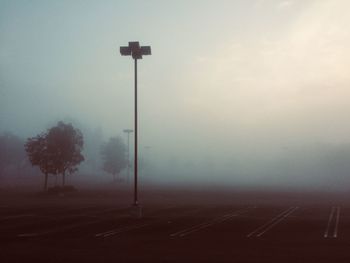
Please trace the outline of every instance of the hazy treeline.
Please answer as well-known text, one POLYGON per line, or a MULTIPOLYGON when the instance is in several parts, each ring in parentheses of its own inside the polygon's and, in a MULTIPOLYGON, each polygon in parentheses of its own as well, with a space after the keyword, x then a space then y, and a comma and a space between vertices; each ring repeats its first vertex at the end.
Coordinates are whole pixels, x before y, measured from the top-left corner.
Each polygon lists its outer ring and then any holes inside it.
MULTIPOLYGON (((273 145, 268 149, 264 146, 255 145, 252 149, 248 144, 246 149, 240 145, 234 148, 211 147, 204 151, 200 148, 194 148, 190 151, 179 152, 179 148, 164 151, 155 146, 148 147, 142 141, 139 154, 140 177, 141 183, 194 186, 207 185, 212 187, 219 186, 256 187, 264 189, 277 187, 306 189, 311 190, 350 190, 350 144, 311 143, 289 145, 284 147, 277 147, 273 145)), ((43 179, 42 174, 38 168, 31 165, 24 149, 24 145, 27 139, 37 134, 32 134, 27 137, 21 137, 9 132, 2 132, 0 136, 0 186, 34 186, 40 189, 43 179)), ((109 186, 113 178, 104 165, 102 150, 104 145, 110 140, 112 136, 105 136, 102 128, 89 128, 76 121, 72 125, 82 131, 84 139, 84 145, 83 154, 85 159, 79 166, 78 172, 68 176, 67 181, 79 187, 93 187, 109 186)), ((122 185, 132 181, 133 171, 133 136, 130 136, 130 177, 127 181, 127 165, 119 166, 117 184, 122 185)), ((115 136, 123 143, 124 151, 126 151, 127 136, 122 131, 115 136)), ((49 186, 57 185, 57 176, 49 176, 49 186)))
MULTIPOLYGON (((62 170, 60 171, 51 165, 52 169, 48 166, 53 162, 47 159, 50 155, 54 154, 55 149, 50 148, 54 152, 48 153, 44 159, 40 160, 43 151, 47 151, 47 146, 40 144, 40 140, 42 141, 50 135, 54 131, 53 127, 59 129, 59 125, 63 125, 67 127, 71 127, 82 136, 81 141, 83 151, 79 161, 72 167, 71 171, 67 170, 67 174, 72 174, 78 171, 77 177, 85 177, 84 183, 111 181, 111 177, 108 173, 113 174, 114 179, 126 168, 127 164, 126 156, 127 152, 126 144, 120 135, 113 137, 108 140, 104 138, 102 130, 98 128, 94 129, 89 129, 77 123, 72 126, 63 122, 59 122, 56 126, 52 127, 45 132, 45 128, 41 133, 32 135, 24 138, 7 131, 0 133, 0 188, 6 186, 10 186, 14 187, 19 186, 33 185, 42 179, 42 173, 49 177, 49 185, 58 185, 58 178, 60 173, 66 173, 62 170), (112 153, 112 157, 105 150, 111 141, 116 141, 119 143, 112 153), (113 170, 113 161, 119 161, 117 169, 113 170), (113 159, 115 153, 119 154, 113 159), (37 151, 36 158, 34 155, 37 151), (81 133, 80 129, 84 130, 81 133)), ((124 175, 117 181, 122 182, 127 181, 124 175)), ((56 135, 56 143, 60 143, 61 138, 56 135)), ((45 178, 45 189, 47 180, 45 178)))

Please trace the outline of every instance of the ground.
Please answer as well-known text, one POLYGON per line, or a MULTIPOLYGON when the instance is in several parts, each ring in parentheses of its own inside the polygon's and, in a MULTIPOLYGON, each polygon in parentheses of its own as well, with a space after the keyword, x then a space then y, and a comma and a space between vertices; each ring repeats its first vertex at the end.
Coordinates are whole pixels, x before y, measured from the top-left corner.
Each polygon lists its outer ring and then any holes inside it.
POLYGON ((169 189, 154 189, 144 190, 140 195, 143 216, 139 219, 130 205, 132 198, 129 192, 97 191, 81 191, 71 195, 59 196, 50 196, 32 193, 2 193, 0 204, 0 237, 1 262, 319 262, 349 262, 350 228, 350 205, 345 194, 288 192, 280 193, 272 191, 237 191, 228 189, 202 190, 198 188, 193 190, 169 189))

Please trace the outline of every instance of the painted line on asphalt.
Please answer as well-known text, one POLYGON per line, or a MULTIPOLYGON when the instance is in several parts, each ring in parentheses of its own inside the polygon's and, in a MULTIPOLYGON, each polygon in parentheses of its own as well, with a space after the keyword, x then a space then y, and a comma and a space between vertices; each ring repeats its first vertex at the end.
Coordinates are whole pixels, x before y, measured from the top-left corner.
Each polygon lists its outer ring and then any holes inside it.
MULTIPOLYGON (((185 233, 195 231, 198 229, 199 230, 206 227, 210 226, 214 224, 222 222, 231 217, 235 215, 232 213, 230 213, 216 218, 206 222, 201 223, 179 231, 169 235, 173 237, 176 236, 180 236, 184 234, 185 233)), ((235 214, 241 211, 242 210, 239 210, 235 212, 235 214)), ((247 208, 243 209, 246 210, 247 208)))
MULTIPOLYGON (((91 225, 109 221, 111 220, 109 219, 103 218, 105 219, 100 219, 82 223, 69 224, 61 227, 41 232, 35 233, 23 233, 15 235, 18 237, 35 237, 46 236, 51 234, 55 234, 69 230, 70 230, 91 225)), ((109 236, 117 234, 146 226, 145 224, 139 225, 141 224, 110 230, 114 233, 112 234, 110 233, 105 236, 109 236)), ((89 218, 94 218, 96 217, 92 215, 97 215, 114 212, 124 212, 128 211, 129 208, 111 208, 113 209, 108 209, 94 213, 88 213, 90 214, 89 218)), ((59 219, 63 219, 76 218, 82 216, 80 215, 71 215, 61 218, 57 218, 59 219)), ((175 205, 171 205, 171 206, 161 209, 156 209, 153 211, 157 211, 175 207, 175 205)), ((120 214, 119 217, 121 217, 125 216, 124 214, 120 214)), ((88 215, 81 215, 86 217, 88 215)), ((150 223, 146 224, 149 225, 150 223)), ((106 231, 109 232, 111 231, 106 231)))
POLYGON ((338 236, 338 231, 340 215, 340 207, 338 206, 332 206, 330 214, 328 220, 326 229, 324 234, 324 238, 337 238, 338 236))
POLYGON ((256 237, 260 236, 275 225, 284 219, 297 209, 299 208, 297 207, 289 207, 289 208, 283 211, 261 226, 256 229, 247 235, 248 238, 251 237, 255 236, 256 237))
POLYGON ((339 219, 340 217, 340 208, 338 205, 337 209, 337 213, 335 227, 333 235, 333 238, 337 238, 338 234, 339 219))
MULTIPOLYGON (((168 223, 172 221, 160 219, 152 222, 146 223, 141 223, 128 226, 120 227, 114 229, 99 233, 95 234, 96 239, 97 238, 105 238, 114 236, 119 234, 138 229, 148 226, 151 226, 157 223, 163 222, 165 221, 168 223)), ((178 207, 177 205, 172 205, 167 207, 159 209, 154 209, 150 211, 153 211, 148 213, 154 214, 156 212, 162 211, 175 208, 179 208, 178 207)), ((197 213, 202 209, 196 209, 194 210, 188 211, 177 216, 175 218, 186 216, 186 215, 191 214, 197 213)))
POLYGON ((266 227, 263 231, 256 235, 258 237, 260 237, 271 229, 276 225, 293 213, 299 208, 297 207, 295 207, 286 214, 281 217, 273 223, 266 227))
POLYGON ((331 210, 328 221, 326 229, 324 234, 324 238, 328 238, 329 232, 331 225, 332 220, 334 215, 335 209, 335 207, 332 207, 331 210))
POLYGON ((140 224, 123 227, 118 228, 103 232, 96 234, 95 233, 95 237, 100 237, 104 238, 109 237, 122 233, 137 229, 147 226, 152 225, 149 223, 144 223, 140 224))
POLYGON ((77 228, 95 224, 100 223, 104 220, 94 220, 96 221, 91 221, 84 223, 71 224, 50 230, 45 231, 36 233, 27 233, 17 234, 17 237, 35 237, 44 236, 52 234, 56 234, 64 231, 71 230, 77 228))
MULTIPOLYGON (((125 212, 128 208, 110 208, 112 209, 107 209, 100 211, 83 214, 76 214, 64 216, 57 215, 55 216, 40 216, 40 219, 49 219, 55 222, 60 220, 73 219, 77 219, 82 217, 89 219, 96 219, 94 220, 82 223, 78 223, 68 224, 63 223, 63 226, 58 228, 57 227, 50 230, 45 231, 36 233, 24 233, 15 235, 18 237, 25 237, 44 236, 52 234, 60 233, 60 232, 74 229, 104 222, 111 220, 105 216, 101 218, 99 215, 114 212, 122 213, 117 216, 120 217, 125 217, 125 212)), ((30 226, 30 224, 18 225, 21 226, 26 226, 26 225, 30 226)), ((14 226, 15 228, 19 226, 14 226)))
MULTIPOLYGON (((144 227, 153 225, 155 223, 161 222, 164 220, 157 220, 156 222, 148 223, 144 223, 133 225, 122 227, 117 228, 107 231, 95 234, 95 237, 100 237, 104 238, 114 236, 123 233, 133 230, 139 229, 144 227)), ((191 214, 196 213, 201 209, 195 209, 184 214, 191 214)), ((161 209, 162 210, 177 208, 177 206, 171 206, 161 209)), ((161 210, 156 210, 159 211, 161 210)))
POLYGON ((214 225, 217 224, 221 223, 237 215, 231 215, 233 216, 228 215, 221 218, 214 220, 210 222, 197 225, 185 231, 180 231, 180 233, 176 233, 170 235, 173 237, 178 236, 180 237, 183 237, 195 232, 196 232, 214 225))
POLYGON ((190 227, 171 234, 170 233, 170 237, 183 237, 193 233, 209 227, 223 222, 231 219, 247 212, 251 209, 256 207, 250 207, 242 209, 241 209, 232 213, 221 216, 206 222, 204 222, 200 224, 194 225, 190 227))
MULTIPOLYGON (((65 231, 74 229, 86 226, 100 223, 110 221, 110 219, 98 219, 100 220, 88 221, 90 222, 71 224, 45 231, 41 232, 33 233, 24 233, 18 234, 15 236, 20 237, 37 237, 46 236, 48 235, 60 233, 65 231)), ((158 223, 163 221, 167 221, 169 224, 169 222, 170 221, 161 219, 162 220, 157 220, 152 222, 135 224, 133 225, 116 228, 108 231, 96 234, 95 237, 108 237, 112 236, 129 231, 133 230, 152 225, 153 224, 158 223)), ((152 210, 153 213, 157 211, 159 211, 174 208, 178 206, 173 205, 168 207, 160 209, 156 209, 152 210)), ((188 211, 185 215, 195 213, 202 209, 194 209, 196 210, 188 211)), ((116 209, 111 209, 107 211, 110 212, 116 209)), ((177 218, 183 216, 183 214, 179 216, 174 217, 177 218)))

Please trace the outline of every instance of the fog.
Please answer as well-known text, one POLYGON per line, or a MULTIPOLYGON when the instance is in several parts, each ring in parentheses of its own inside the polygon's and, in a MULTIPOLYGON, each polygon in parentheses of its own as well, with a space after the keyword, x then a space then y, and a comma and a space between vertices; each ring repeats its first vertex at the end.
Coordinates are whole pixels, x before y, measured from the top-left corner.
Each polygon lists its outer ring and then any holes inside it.
POLYGON ((145 183, 179 185, 222 185, 229 186, 285 189, 292 188, 327 191, 350 189, 350 127, 349 123, 350 63, 349 2, 345 0, 301 0, 173 1, 67 1, 0 1, 0 132, 10 132, 24 139, 34 136, 62 120, 71 123, 83 132, 85 140, 85 160, 76 176, 80 183, 97 182, 108 183, 108 178, 101 169, 100 145, 113 136, 120 136, 127 141, 122 129, 133 128, 133 63, 130 57, 121 57, 118 47, 134 40, 152 47, 152 54, 139 61, 139 95, 140 177, 145 183))

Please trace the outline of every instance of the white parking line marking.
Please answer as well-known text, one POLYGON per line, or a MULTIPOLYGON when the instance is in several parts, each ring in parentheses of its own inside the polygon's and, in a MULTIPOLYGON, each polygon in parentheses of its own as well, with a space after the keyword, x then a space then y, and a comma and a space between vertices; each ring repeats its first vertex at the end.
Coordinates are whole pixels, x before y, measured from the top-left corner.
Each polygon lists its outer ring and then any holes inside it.
POLYGON ((328 221, 326 229, 324 234, 324 238, 337 238, 338 236, 338 231, 340 215, 340 207, 338 206, 332 206, 328 221))
MULTIPOLYGON (((147 223, 141 223, 139 224, 122 227, 121 227, 107 231, 95 234, 95 237, 100 237, 104 238, 116 235, 122 233, 137 229, 138 229, 158 223, 163 221, 165 220, 156 220, 158 221, 147 223)), ((194 214, 201 210, 200 208, 193 210, 186 213, 181 214, 180 216, 176 216, 175 218, 183 216, 189 214, 194 214)), ((164 211, 163 210, 176 208, 179 206, 175 205, 170 205, 172 206, 169 206, 160 210, 157 209, 152 212, 164 211)), ((167 221, 167 223, 170 223, 170 221, 167 221)))
POLYGON ((331 210, 328 221, 326 229, 324 234, 324 238, 327 238, 328 236, 331 225, 331 224, 335 210, 335 207, 332 207, 331 210))
POLYGON ((259 237, 261 236, 276 225, 286 218, 291 214, 299 208, 297 207, 295 207, 286 214, 281 217, 273 223, 266 227, 265 230, 264 230, 255 236, 259 237))
POLYGON ((336 238, 337 238, 338 234, 338 229, 340 214, 340 207, 337 207, 337 214, 336 219, 334 232, 333 237, 336 238))
POLYGON ((234 212, 229 214, 224 215, 209 221, 198 224, 182 230, 174 233, 170 234, 170 237, 183 237, 190 234, 201 230, 205 228, 207 228, 216 224, 218 224, 231 219, 240 215, 244 213, 249 211, 251 209, 256 207, 249 207, 234 212))
POLYGON ((225 215, 225 216, 215 219, 209 222, 207 222, 192 226, 192 227, 179 231, 170 235, 172 237, 178 236, 182 237, 194 232, 198 231, 202 229, 210 226, 216 224, 220 223, 236 215, 225 215))
POLYGON ((93 221, 89 221, 89 222, 73 224, 62 226, 58 228, 54 228, 54 229, 36 233, 26 233, 18 234, 17 237, 25 237, 40 236, 44 236, 52 234, 60 233, 60 232, 74 229, 78 227, 81 227, 91 225, 102 222, 102 220, 97 220, 93 221))
POLYGON ((132 230, 137 229, 150 225, 150 223, 144 223, 142 224, 133 225, 119 228, 118 228, 104 232, 96 234, 95 237, 104 237, 102 238, 113 236, 122 233, 132 230))
MULTIPOLYGON (((62 232, 82 227, 86 227, 86 226, 110 221, 110 218, 104 218, 100 219, 94 213, 89 216, 84 214, 82 216, 91 218, 96 220, 86 222, 82 223, 79 223, 64 225, 60 227, 45 231, 36 233, 22 233, 15 236, 19 237, 26 237, 45 236, 62 232)), ((114 229, 101 233, 96 234, 95 237, 106 236, 104 237, 112 236, 117 234, 151 225, 151 223, 144 223, 142 224, 138 224, 114 229)), ((160 211, 166 209, 177 207, 177 206, 173 205, 162 209, 154 209, 151 211, 155 212, 160 211)), ((114 207, 113 209, 109 209, 102 211, 102 213, 115 211, 120 212, 124 212, 124 210, 116 210, 114 207)), ((63 218, 64 219, 72 217, 73 218, 78 217, 76 215, 64 217, 63 218)), ((197 210, 190 211, 190 213, 198 212, 201 209, 195 209, 197 210)), ((124 217, 127 215, 124 213, 119 214, 120 217, 124 217)), ((61 221, 62 217, 59 217, 61 221)), ((160 221, 155 221, 158 222, 160 221)))
POLYGON ((285 210, 273 218, 263 225, 259 227, 258 228, 247 235, 248 239, 250 237, 256 236, 254 237, 259 237, 262 235, 274 226, 280 222, 291 214, 296 210, 299 208, 297 207, 289 207, 289 208, 285 210))

